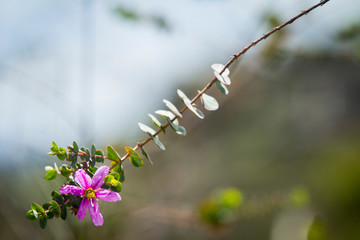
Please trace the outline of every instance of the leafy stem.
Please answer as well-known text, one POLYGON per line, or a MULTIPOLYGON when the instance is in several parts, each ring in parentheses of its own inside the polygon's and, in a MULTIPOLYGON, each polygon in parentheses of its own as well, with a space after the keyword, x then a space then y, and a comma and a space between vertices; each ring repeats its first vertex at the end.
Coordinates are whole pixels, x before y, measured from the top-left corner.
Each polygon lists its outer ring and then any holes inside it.
MULTIPOLYGON (((266 33, 261 37, 254 41, 232 56, 219 73, 220 75, 224 73, 226 69, 230 67, 239 57, 243 55, 249 50, 255 46, 260 42, 266 39, 273 34, 285 27, 291 24, 303 16, 306 15, 315 9, 325 4, 331 0, 323 0, 316 4, 306 10, 303 11, 289 20, 278 26, 273 28, 273 29, 266 33)), ((138 143, 133 149, 136 151, 145 145, 155 137, 160 134, 163 130, 171 125, 168 123, 161 127, 164 129, 159 129, 156 133, 152 135, 148 134, 150 136, 140 143, 138 143)), ((191 105, 195 102, 206 92, 211 88, 218 79, 216 77, 211 81, 191 100, 191 105)), ((131 155, 128 153, 121 158, 121 163, 131 155)), ((185 111, 189 109, 186 104, 180 112, 182 115, 185 111)), ((180 117, 176 116, 170 121, 174 121, 180 117)), ((115 165, 111 167, 111 169, 115 167, 115 165)))

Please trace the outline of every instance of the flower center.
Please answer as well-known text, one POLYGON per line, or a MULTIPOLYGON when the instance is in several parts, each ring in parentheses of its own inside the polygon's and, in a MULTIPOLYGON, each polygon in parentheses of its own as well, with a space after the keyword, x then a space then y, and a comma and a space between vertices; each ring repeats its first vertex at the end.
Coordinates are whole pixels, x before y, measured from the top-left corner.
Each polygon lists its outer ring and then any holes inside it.
POLYGON ((92 188, 89 188, 85 190, 84 196, 89 199, 94 198, 96 197, 95 192, 92 188))

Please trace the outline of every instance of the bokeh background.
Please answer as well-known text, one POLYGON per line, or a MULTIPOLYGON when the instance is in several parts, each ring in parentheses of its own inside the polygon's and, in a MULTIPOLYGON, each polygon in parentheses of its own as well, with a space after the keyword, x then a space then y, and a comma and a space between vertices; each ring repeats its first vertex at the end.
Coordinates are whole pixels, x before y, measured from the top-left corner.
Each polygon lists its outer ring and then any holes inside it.
POLYGON ((273 240, 298 239, 360 239, 360 37, 360 2, 353 0, 331 1, 265 41, 238 60, 231 69, 230 95, 224 96, 215 88, 208 92, 220 102, 220 110, 207 113, 202 121, 187 111, 181 123, 189 131, 185 138, 170 131, 160 137, 168 149, 161 151, 151 142, 146 147, 155 165, 146 164, 142 169, 136 169, 127 162, 125 166, 126 179, 121 193, 123 200, 118 203, 100 203, 105 222, 104 227, 94 227, 87 216, 81 223, 72 215, 65 222, 60 219, 50 220, 45 230, 24 217, 32 202, 44 203, 50 200, 50 192, 62 185, 62 179, 46 182, 44 167, 61 161, 47 155, 52 141, 66 147, 75 139, 79 145, 89 147, 93 142, 100 149, 111 143, 123 155, 123 146, 133 146, 147 136, 138 129, 137 122, 151 123, 146 114, 165 107, 161 99, 169 99, 182 109, 176 94, 178 87, 191 97, 213 78, 211 63, 226 63, 229 57, 272 28, 316 3, 312 0, 274 1, 200 0, 167 1, 161 0, 141 1, 94 0, 70 1, 20 0, 0 2, 0 239, 7 239, 124 239, 269 239, 273 240), (241 194, 239 205, 231 216, 222 221, 223 214, 207 208, 210 202, 229 187, 241 194), (215 218, 207 218, 206 210, 217 212, 215 218))

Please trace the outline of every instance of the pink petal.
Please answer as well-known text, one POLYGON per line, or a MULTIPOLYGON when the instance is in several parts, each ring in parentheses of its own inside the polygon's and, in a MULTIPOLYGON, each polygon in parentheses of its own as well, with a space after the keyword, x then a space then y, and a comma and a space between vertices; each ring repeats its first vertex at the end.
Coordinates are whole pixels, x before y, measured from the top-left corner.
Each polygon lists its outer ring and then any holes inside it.
POLYGON ((66 194, 70 193, 76 196, 79 196, 83 195, 84 191, 84 189, 80 187, 72 185, 67 185, 63 187, 60 190, 60 194, 66 194))
POLYGON ((84 198, 83 198, 78 211, 78 219, 81 221, 86 215, 88 206, 92 207, 90 206, 90 202, 86 197, 84 198))
POLYGON ((81 187, 86 188, 84 189, 90 188, 92 180, 91 179, 89 175, 82 169, 81 169, 75 172, 75 180, 81 187))
POLYGON ((105 189, 101 189, 96 192, 96 197, 101 200, 110 202, 114 202, 119 201, 121 200, 121 196, 116 192, 109 190, 105 189))
POLYGON ((103 218, 103 217, 100 212, 98 202, 94 199, 90 199, 91 203, 89 205, 89 212, 92 220, 95 226, 102 226, 104 221, 103 218))
POLYGON ((101 187, 104 183, 104 179, 109 173, 109 167, 105 166, 102 166, 98 168, 94 175, 92 179, 92 183, 91 186, 93 189, 97 189, 101 187))

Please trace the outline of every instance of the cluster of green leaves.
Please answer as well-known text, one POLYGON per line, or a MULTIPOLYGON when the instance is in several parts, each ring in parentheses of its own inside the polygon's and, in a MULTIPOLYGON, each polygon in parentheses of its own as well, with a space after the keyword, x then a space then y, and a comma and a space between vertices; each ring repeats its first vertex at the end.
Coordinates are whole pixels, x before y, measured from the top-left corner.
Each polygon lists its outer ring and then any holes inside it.
POLYGON ((52 199, 49 203, 45 203, 41 206, 38 204, 33 202, 31 205, 31 209, 27 212, 26 217, 32 221, 39 220, 40 227, 44 229, 46 226, 48 219, 56 218, 60 218, 65 220, 67 216, 67 208, 78 209, 80 205, 80 201, 79 198, 71 194, 63 195, 55 191, 51 192, 52 199))

